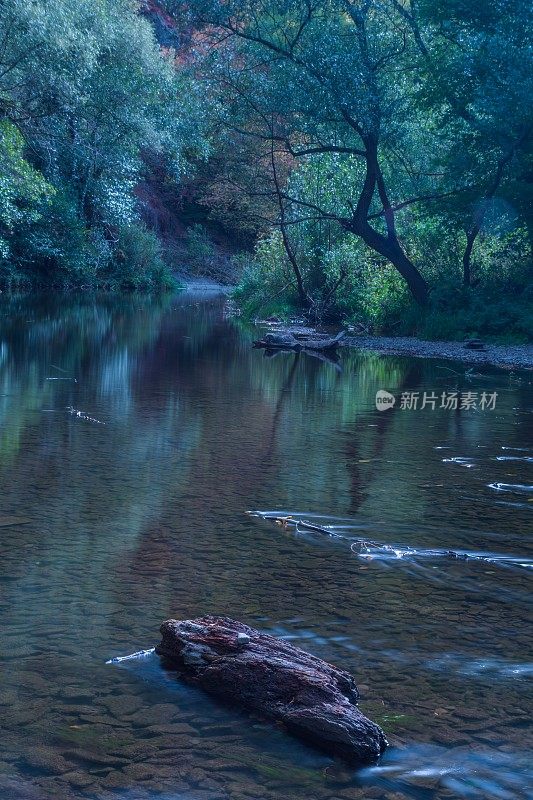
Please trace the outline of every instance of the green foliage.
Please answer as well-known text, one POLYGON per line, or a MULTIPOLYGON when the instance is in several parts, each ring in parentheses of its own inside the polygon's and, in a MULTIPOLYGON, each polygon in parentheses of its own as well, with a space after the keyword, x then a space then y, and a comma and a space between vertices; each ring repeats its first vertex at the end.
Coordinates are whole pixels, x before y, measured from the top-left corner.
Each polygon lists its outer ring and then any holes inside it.
POLYGON ((33 222, 39 220, 43 208, 55 191, 39 171, 33 168, 24 157, 24 140, 17 128, 8 119, 0 120, 0 274, 9 267, 4 263, 9 259, 11 252, 8 240, 17 231, 24 229, 33 222))
POLYGON ((413 330, 425 338, 461 340, 472 337, 481 337, 488 341, 507 343, 524 343, 533 340, 533 301, 527 290, 518 296, 503 297, 489 290, 475 292, 467 289, 459 292, 455 289, 443 288, 433 294, 431 308, 414 322, 413 330))
POLYGON ((176 285, 168 266, 164 262, 161 245, 156 235, 145 227, 141 225, 126 225, 120 227, 111 270, 107 281, 112 287, 139 290, 168 289, 176 285))
MULTIPOLYGON (((206 83, 216 94, 221 127, 232 131, 225 153, 245 160, 244 168, 230 173, 229 184, 241 184, 266 233, 237 290, 246 301, 263 307, 274 296, 291 307, 300 272, 306 292, 300 292, 301 307, 310 296, 312 311, 359 321, 375 330, 406 328, 411 310, 405 284, 422 305, 443 286, 471 286, 481 306, 499 293, 521 296, 531 277, 533 238, 533 122, 530 99, 533 89, 530 61, 533 14, 531 5, 515 0, 487 4, 484 0, 409 3, 402 0, 371 0, 363 4, 345 0, 320 0, 312 4, 294 1, 191 0, 187 7, 211 44, 202 63, 206 83), (282 230, 286 253, 269 253, 265 249, 269 228, 282 230)), ((463 310, 473 321, 455 324, 456 329, 480 325, 492 335, 490 315, 480 316, 472 300, 463 310)), ((520 337, 526 330, 518 318, 505 317, 520 337)), ((178 16, 184 13, 180 3, 168 5, 178 16)), ((426 316, 418 311, 419 327, 426 316)))
MULTIPOLYGON (((156 162, 174 185, 217 144, 220 181, 199 193, 210 199, 240 231, 261 231, 254 255, 238 262, 244 273, 236 294, 247 309, 290 311, 309 302, 314 317, 350 320, 374 331, 419 329, 500 334, 501 323, 483 309, 507 297, 523 297, 531 281, 533 238, 533 140, 530 5, 514 0, 486 4, 485 0, 408 3, 401 0, 319 0, 311 4, 296 0, 192 0, 186 5, 168 0, 167 7, 184 29, 201 32, 202 46, 177 55, 158 46, 152 26, 132 0, 0 0, 0 284, 150 288, 170 282, 158 243, 141 222, 136 191, 147 164, 156 162), (429 293, 433 324, 425 313, 412 312, 408 289, 423 305, 429 293), (448 312, 457 319, 447 328, 444 318, 448 312), (247 198, 237 203, 237 189, 247 198)), ((187 255, 196 269, 215 260, 215 251, 202 225, 193 225, 186 236, 187 255)), ((519 338, 528 335, 521 310, 514 315, 503 309, 499 316, 519 338)))
POLYGON ((263 316, 274 314, 284 318, 289 317, 297 308, 297 297, 290 268, 279 231, 273 230, 266 236, 258 240, 253 257, 246 254, 236 257, 234 261, 241 278, 234 292, 234 296, 246 315, 250 317, 259 314, 263 316))
POLYGON ((189 228, 186 235, 186 245, 187 255, 194 266, 198 266, 212 259, 215 254, 214 246, 207 230, 202 224, 196 223, 189 228))
MULTIPOLYGON (((522 229, 508 231, 506 225, 492 225, 481 237, 476 259, 476 271, 480 278, 479 287, 462 287, 456 254, 460 252, 463 233, 447 226, 444 218, 423 216, 413 222, 414 243, 427 258, 426 269, 434 287, 428 308, 422 312, 410 295, 397 272, 352 237, 339 235, 318 253, 323 282, 320 291, 315 290, 314 299, 318 303, 344 271, 346 277, 333 298, 329 316, 376 334, 418 335, 432 339, 462 340, 468 337, 482 336, 490 341, 523 342, 533 339, 533 287, 528 266, 528 240, 522 229)), ((238 259, 242 276, 234 295, 245 315, 265 317, 273 313, 285 319, 299 312, 294 282, 279 231, 274 231, 259 241, 253 257, 243 255, 238 259)), ((305 238, 294 242, 307 283, 311 283, 310 269, 314 263, 313 232, 301 226, 300 237, 305 231, 305 238)))
POLYGON ((106 267, 111 257, 111 247, 104 239, 100 228, 90 229, 76 211, 76 205, 72 196, 65 188, 55 192, 43 215, 31 225, 14 236, 12 242, 12 263, 16 266, 17 276, 14 282, 24 285, 67 287, 96 284, 99 270, 106 267))
POLYGON ((344 264, 348 263, 349 267, 347 278, 339 289, 335 298, 334 315, 350 323, 361 324, 364 328, 380 333, 396 323, 406 308, 412 301, 404 283, 396 271, 388 264, 374 258, 360 246, 355 248, 345 244, 328 255, 328 260, 336 259, 340 255, 344 264))
MULTIPOLYGON (((187 168, 185 149, 190 157, 201 157, 207 150, 203 134, 199 98, 187 70, 176 71, 173 55, 160 50, 151 26, 131 0, 0 0, 0 117, 4 117, 0 125, 0 237, 4 256, 8 253, 5 242, 10 238, 9 267, 4 266, 0 279, 7 282, 7 273, 20 281, 56 285, 97 284, 110 268, 118 270, 114 250, 124 231, 140 224, 135 188, 143 172, 143 151, 159 154, 170 174, 178 178, 187 168)), ((141 277, 142 265, 157 263, 151 240, 141 228, 134 246, 130 232, 126 249, 134 253, 134 263, 124 268, 124 285, 152 285, 159 273, 166 284, 164 272, 158 265, 141 277), (143 237, 149 251, 143 260, 137 249, 143 237)))

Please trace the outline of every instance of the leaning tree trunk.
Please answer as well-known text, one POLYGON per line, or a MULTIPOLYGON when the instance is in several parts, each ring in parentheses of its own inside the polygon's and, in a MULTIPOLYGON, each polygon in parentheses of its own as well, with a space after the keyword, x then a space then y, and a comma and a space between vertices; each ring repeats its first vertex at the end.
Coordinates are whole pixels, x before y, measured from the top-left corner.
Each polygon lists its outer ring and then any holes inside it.
POLYGON ((429 298, 429 288, 427 283, 412 261, 407 257, 395 235, 384 236, 378 232, 367 223, 359 224, 350 229, 363 240, 367 246, 387 259, 397 270, 405 281, 415 301, 422 306, 427 305, 429 298))
POLYGON ((427 305, 429 297, 429 288, 427 283, 417 268, 404 252, 396 237, 384 237, 378 234, 371 227, 372 236, 368 237, 369 241, 373 241, 373 249, 388 259, 404 279, 413 297, 418 304, 422 306, 427 305))
POLYGON ((415 301, 422 306, 427 305, 429 298, 429 286, 419 271, 403 250, 397 236, 395 222, 395 213, 390 201, 384 177, 379 163, 378 152, 378 134, 363 136, 366 159, 366 167, 364 183, 352 218, 345 228, 360 237, 367 246, 388 260, 397 270, 405 281, 415 301), (373 228, 369 221, 369 212, 376 189, 383 207, 382 213, 387 232, 386 236, 373 228))

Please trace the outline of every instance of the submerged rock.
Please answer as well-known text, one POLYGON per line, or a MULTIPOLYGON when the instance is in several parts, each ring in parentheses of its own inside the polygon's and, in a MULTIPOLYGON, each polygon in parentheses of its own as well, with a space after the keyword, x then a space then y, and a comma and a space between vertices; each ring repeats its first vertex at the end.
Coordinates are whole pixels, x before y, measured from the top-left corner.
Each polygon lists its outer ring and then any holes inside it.
POLYGON ((334 755, 339 755, 353 762, 368 763, 377 760, 387 746, 383 730, 363 715, 357 706, 359 695, 354 679, 351 675, 286 642, 226 617, 205 616, 192 620, 167 620, 161 627, 162 641, 155 649, 168 665, 176 669, 182 677, 209 692, 242 707, 259 711, 270 718, 282 721, 291 732, 334 755))

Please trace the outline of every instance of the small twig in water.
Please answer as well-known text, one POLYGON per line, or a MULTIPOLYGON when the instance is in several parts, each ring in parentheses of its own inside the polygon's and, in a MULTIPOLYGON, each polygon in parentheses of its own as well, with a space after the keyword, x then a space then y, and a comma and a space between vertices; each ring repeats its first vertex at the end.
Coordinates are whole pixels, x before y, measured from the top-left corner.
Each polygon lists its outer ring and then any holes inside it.
POLYGON ((76 409, 71 406, 66 409, 69 414, 78 418, 95 423, 96 424, 105 425, 106 423, 91 417, 84 412, 76 409))

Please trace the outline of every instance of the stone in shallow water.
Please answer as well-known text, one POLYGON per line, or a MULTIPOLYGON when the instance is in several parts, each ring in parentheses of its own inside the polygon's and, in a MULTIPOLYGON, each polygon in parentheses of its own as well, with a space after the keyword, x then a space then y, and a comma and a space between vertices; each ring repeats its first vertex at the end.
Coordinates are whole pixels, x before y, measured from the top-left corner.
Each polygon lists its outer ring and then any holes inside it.
POLYGON ((9 690, 5 690, 0 692, 0 706, 10 706, 17 702, 18 698, 18 693, 11 689, 9 690))
POLYGON ((76 701, 84 703, 91 702, 93 699, 95 693, 87 688, 71 686, 69 687, 64 687, 61 691, 61 697, 70 701, 76 701))
POLYGON ((92 725, 106 726, 108 730, 116 728, 126 729, 130 728, 130 723, 124 721, 113 716, 101 716, 97 713, 91 715, 87 714, 79 714, 79 720, 92 725))
POLYGON ((70 750, 65 753, 67 757, 80 764, 85 764, 104 767, 121 766, 130 762, 128 759, 118 756, 113 756, 103 752, 95 752, 88 750, 77 749, 75 750, 70 750))
POLYGON ((170 704, 161 703, 149 707, 143 708, 131 715, 128 715, 125 719, 130 722, 139 727, 157 725, 168 722, 176 717, 180 713, 178 707, 170 704))
POLYGON ((142 705, 142 701, 137 696, 131 695, 120 695, 104 698, 103 703, 111 714, 112 714, 116 717, 120 717, 131 714, 139 710, 142 705))
POLYGON ((186 723, 176 723, 174 724, 150 726, 150 732, 156 734, 171 734, 176 735, 185 734, 189 736, 196 736, 197 732, 194 728, 186 723))
POLYGON ((43 697, 47 696, 50 690, 50 685, 49 681, 45 680, 42 676, 35 672, 26 672, 17 677, 17 683, 19 690, 23 689, 31 692, 32 697, 39 696, 43 697))
POLYGON ((24 754, 24 762, 31 767, 45 773, 58 775, 66 772, 72 769, 72 764, 68 762, 61 754, 51 748, 41 747, 35 747, 24 754))
POLYGON ((181 676, 209 692, 242 707, 253 709, 284 723, 288 730, 335 755, 340 755, 354 762, 367 763, 377 760, 387 746, 383 731, 374 723, 365 717, 357 707, 358 691, 351 675, 284 641, 260 632, 230 618, 208 616, 190 620, 168 620, 161 626, 162 640, 156 651, 171 666, 178 669, 181 676))
POLYGON ((140 764, 131 764, 123 768, 123 772, 134 781, 146 781, 151 779, 155 776, 156 772, 155 768, 148 765, 140 764))
POLYGON ((95 782, 95 777, 81 771, 73 771, 75 772, 70 772, 63 775, 63 779, 67 781, 70 785, 76 788, 84 788, 90 786, 95 782))

